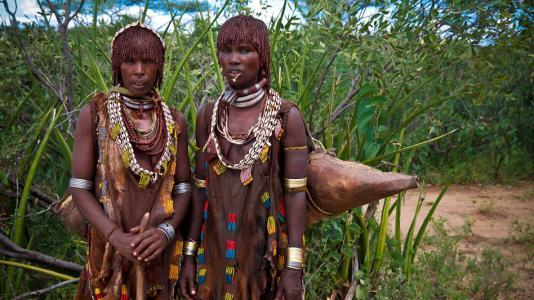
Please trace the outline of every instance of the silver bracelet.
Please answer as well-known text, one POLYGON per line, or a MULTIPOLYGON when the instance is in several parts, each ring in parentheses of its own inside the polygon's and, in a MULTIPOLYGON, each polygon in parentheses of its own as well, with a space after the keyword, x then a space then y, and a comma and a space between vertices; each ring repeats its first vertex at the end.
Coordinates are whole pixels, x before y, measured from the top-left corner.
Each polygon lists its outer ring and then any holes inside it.
POLYGON ((175 195, 191 192, 191 184, 187 182, 183 182, 181 183, 175 184, 172 191, 172 196, 177 196, 175 195))
POLYGON ((288 261, 286 264, 286 267, 292 269, 296 269, 298 270, 303 269, 303 264, 299 262, 288 261))
POLYGON ((171 224, 167 223, 162 223, 157 226, 157 229, 161 230, 165 235, 168 241, 171 241, 175 236, 175 230, 173 226, 171 224))
POLYGON ((84 189, 89 190, 93 190, 93 181, 77 178, 70 178, 69 185, 69 187, 76 188, 84 189))

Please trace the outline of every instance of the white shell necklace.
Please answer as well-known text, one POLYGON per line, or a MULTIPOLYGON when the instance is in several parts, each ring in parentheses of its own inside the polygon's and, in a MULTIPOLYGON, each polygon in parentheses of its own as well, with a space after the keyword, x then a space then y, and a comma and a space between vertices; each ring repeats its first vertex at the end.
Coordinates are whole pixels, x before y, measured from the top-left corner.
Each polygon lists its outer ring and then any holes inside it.
POLYGON ((108 98, 107 107, 110 124, 110 135, 117 143, 122 152, 122 158, 123 162, 130 170, 133 174, 140 176, 139 185, 145 188, 151 180, 152 184, 157 181, 158 177, 164 175, 168 167, 168 163, 176 153, 176 149, 173 143, 173 138, 174 124, 172 116, 168 107, 163 101, 161 104, 163 109, 166 126, 166 141, 165 148, 153 171, 148 170, 140 166, 138 163, 125 126, 122 118, 121 109, 120 94, 116 92, 111 92, 108 98))
MULTIPOLYGON (((217 128, 218 120, 218 110, 220 102, 225 95, 224 91, 214 105, 212 116, 209 140, 213 140, 217 155, 221 163, 225 166, 232 169, 241 170, 251 167, 258 158, 261 152, 266 146, 270 146, 270 142, 269 140, 273 133, 277 123, 276 116, 281 106, 281 99, 278 93, 272 89, 267 90, 267 97, 265 106, 260 115, 256 124, 250 130, 254 136, 255 140, 248 152, 238 163, 234 164, 228 162, 221 152, 220 145, 215 132, 217 128)), ((233 142, 224 136, 231 144, 233 142)), ((221 126, 225 126, 227 124, 221 124, 221 126)), ((225 132, 220 132, 223 136, 225 132)))

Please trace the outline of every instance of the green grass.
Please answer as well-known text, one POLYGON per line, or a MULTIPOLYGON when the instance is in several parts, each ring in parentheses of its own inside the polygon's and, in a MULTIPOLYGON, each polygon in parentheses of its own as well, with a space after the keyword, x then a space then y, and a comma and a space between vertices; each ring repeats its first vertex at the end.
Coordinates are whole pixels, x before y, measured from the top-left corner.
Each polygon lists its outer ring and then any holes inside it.
MULTIPOLYGON (((272 49, 272 83, 282 96, 297 103, 316 138, 337 151, 339 158, 361 161, 384 170, 415 174, 432 183, 507 183, 534 177, 532 123, 530 69, 530 26, 518 26, 527 9, 521 1, 506 7, 446 2, 446 10, 438 13, 429 6, 423 11, 412 1, 386 2, 373 17, 363 18, 363 6, 347 2, 319 1, 309 5, 301 19, 275 17, 269 25, 272 49), (481 13, 490 15, 470 30, 468 16, 481 13), (436 24, 454 28, 455 32, 446 39, 436 24), (481 47, 477 41, 492 35, 494 43, 481 47), (330 114, 343 103, 347 108, 335 118, 330 114), (518 19, 502 19, 514 9, 518 19)), ((16 232, 15 236, 24 246, 82 264, 85 253, 85 243, 70 234, 48 213, 20 219, 25 214, 34 214, 40 211, 32 202, 28 192, 30 184, 60 196, 65 190, 69 176, 73 128, 69 128, 69 118, 76 116, 78 110, 61 113, 50 129, 51 110, 63 105, 31 73, 22 60, 17 38, 26 42, 30 53, 39 68, 46 71, 58 86, 64 88, 65 69, 58 34, 46 21, 43 26, 24 27, 19 38, 4 26, 0 32, 0 53, 5 59, 1 67, 4 77, 0 84, 0 145, 0 167, 2 178, 9 175, 25 183, 22 199, 2 199, 0 216, 8 218, 0 227, 6 233, 16 232)), ((306 283, 308 299, 322 299, 333 294, 342 297, 354 277, 361 283, 355 293, 359 298, 407 295, 450 298, 485 295, 493 290, 492 284, 486 292, 487 279, 471 280, 482 276, 484 261, 499 268, 503 277, 497 285, 507 291, 506 262, 491 251, 473 263, 478 268, 467 269, 467 259, 458 254, 453 240, 444 235, 432 253, 417 251, 424 241, 425 229, 402 236, 398 222, 394 225, 395 238, 386 235, 387 226, 374 216, 367 219, 359 208, 306 229, 308 255, 306 283), (358 254, 359 270, 353 275, 351 263, 354 253, 358 254), (436 293, 427 291, 433 284, 438 286, 436 293), (440 259, 447 263, 439 267, 440 259), (458 281, 465 278, 469 284, 458 281)), ((221 2, 217 13, 199 15, 192 24, 192 31, 186 31, 180 23, 183 13, 174 10, 172 22, 178 29, 164 34, 167 47, 162 93, 170 105, 180 108, 189 125, 192 146, 196 111, 203 101, 213 100, 224 87, 216 58, 215 39, 219 28, 215 21, 220 13, 229 16, 245 9, 242 2, 221 2)), ((111 85, 109 42, 117 29, 139 18, 144 19, 151 2, 146 0, 142 15, 117 17, 114 24, 75 25, 68 32, 74 63, 74 106, 78 108, 87 103, 95 91, 106 91, 111 85)), ((55 280, 25 271, 12 280, 20 284, 11 295, 53 284, 55 280)), ((395 211, 396 222, 402 217, 401 206, 390 206, 394 197, 385 203, 382 218, 395 211)), ((518 225, 517 243, 530 242, 530 228, 518 225)), ((64 298, 74 289, 71 285, 50 294, 49 298, 64 298)), ((94 21, 104 13, 96 0, 90 8, 94 21)), ((518 200, 531 201, 533 192, 526 192, 518 200)), ((439 210, 439 198, 425 203, 439 210)), ((429 224, 431 214, 426 216, 416 216, 429 224)), ((470 233, 469 221, 463 231, 464 236, 470 233)), ((288 0, 283 9, 292 9, 288 0)), ((0 268, 2 279, 7 272, 0 268)))
POLYGON ((461 238, 457 236, 452 236, 444 227, 444 220, 433 222, 433 236, 426 238, 423 246, 426 250, 420 254, 414 263, 414 271, 407 277, 394 269, 398 267, 395 261, 390 259, 386 267, 392 269, 380 279, 377 289, 371 292, 375 299, 487 299, 508 298, 512 294, 515 284, 515 276, 510 267, 510 263, 499 251, 489 248, 485 248, 475 257, 467 257, 457 249, 461 238))

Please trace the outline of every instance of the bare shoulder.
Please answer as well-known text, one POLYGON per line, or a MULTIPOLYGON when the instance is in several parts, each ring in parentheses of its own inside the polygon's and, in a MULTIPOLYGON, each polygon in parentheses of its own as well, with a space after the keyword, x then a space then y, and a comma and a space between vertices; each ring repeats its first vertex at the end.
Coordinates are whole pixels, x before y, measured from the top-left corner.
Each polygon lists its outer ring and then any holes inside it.
POLYGON ((287 114, 286 126, 285 130, 286 134, 284 141, 284 146, 293 146, 297 145, 298 146, 305 145, 307 140, 306 135, 306 129, 303 117, 301 112, 296 106, 292 106, 287 114))
POLYGON ((208 108, 210 105, 210 103, 208 102, 206 102, 198 109, 197 114, 197 121, 202 121, 206 120, 206 116, 208 112, 208 108))
POLYGON ((197 134, 202 134, 208 131, 208 120, 210 112, 210 107, 212 108, 213 107, 213 103, 211 102, 207 102, 201 106, 197 112, 196 124, 197 128, 197 134))
POLYGON ((187 122, 184 115, 175 108, 170 108, 171 114, 173 117, 175 122, 179 127, 182 130, 187 130, 187 122))
POLYGON ((76 128, 76 134, 77 136, 81 134, 89 134, 92 127, 92 121, 93 123, 92 116, 92 108, 90 103, 86 103, 81 109, 78 118, 78 120, 76 128))

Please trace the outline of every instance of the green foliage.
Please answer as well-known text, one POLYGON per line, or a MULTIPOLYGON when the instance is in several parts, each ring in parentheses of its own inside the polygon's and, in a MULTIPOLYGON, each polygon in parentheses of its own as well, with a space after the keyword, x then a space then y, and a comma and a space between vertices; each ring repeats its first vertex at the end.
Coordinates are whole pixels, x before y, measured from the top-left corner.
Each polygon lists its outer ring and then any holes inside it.
POLYGON ((444 219, 434 223, 434 230, 436 234, 426 240, 424 247, 431 249, 420 254, 413 265, 414 271, 407 276, 398 270, 398 264, 394 257, 390 257, 385 267, 388 271, 380 278, 377 290, 373 296, 377 299, 497 299, 501 296, 506 298, 513 290, 514 286, 515 275, 510 269, 510 264, 499 251, 489 248, 484 249, 478 257, 468 258, 458 250, 459 237, 455 236, 450 236, 444 228, 444 219))
POLYGON ((517 220, 513 220, 512 227, 514 232, 511 239, 513 242, 517 243, 526 247, 526 252, 528 259, 534 258, 534 224, 529 223, 521 222, 517 220))
MULTIPOLYGON (((307 5, 295 7, 302 17, 282 18, 283 12, 293 10, 293 2, 286 1, 280 14, 270 21, 272 56, 272 85, 284 97, 298 104, 314 136, 336 152, 341 159, 358 160, 386 171, 396 170, 405 173, 414 173, 432 183, 471 182, 507 182, 534 176, 534 157, 531 58, 531 8, 522 1, 486 1, 483 5, 470 2, 393 0, 389 1, 363 1, 306 1, 307 5), (364 18, 366 9, 376 9, 372 15, 364 18)), ((3 232, 15 231, 22 242, 40 236, 30 247, 61 258, 82 263, 85 244, 62 229, 58 221, 45 219, 46 214, 27 217, 40 211, 28 201, 28 189, 32 183, 56 195, 64 194, 69 176, 73 130, 70 122, 96 91, 106 91, 111 85, 109 42, 115 31, 134 20, 145 18, 150 1, 145 1, 145 8, 139 17, 117 16, 110 25, 97 22, 109 5, 106 1, 94 1, 82 9, 91 12, 94 21, 89 25, 77 24, 68 30, 68 43, 73 55, 74 110, 50 117, 53 108, 64 107, 24 64, 18 41, 24 41, 35 65, 48 73, 53 81, 63 82, 66 70, 59 34, 50 24, 49 9, 44 5, 39 24, 23 25, 19 36, 7 25, 1 25, 0 45, 3 79, 0 83, 0 142, 3 146, 0 158, 2 181, 8 176, 27 181, 22 206, 15 198, 0 202, 1 215, 14 217, 0 225, 3 232), (26 222, 13 222, 16 209, 26 222)), ((492 283, 483 275, 491 265, 502 271, 507 265, 499 255, 491 251, 483 254, 481 263, 468 268, 463 264, 466 260, 457 254, 455 242, 445 235, 430 253, 418 253, 427 225, 418 231, 414 228, 403 237, 400 231, 402 193, 391 206, 392 198, 384 202, 381 223, 357 209, 307 228, 308 258, 306 282, 308 298, 343 297, 352 280, 359 281, 355 294, 358 299, 373 295, 379 298, 457 298, 488 295, 497 288, 508 289, 511 282, 504 272, 494 274, 499 279, 492 283), (395 238, 388 238, 386 219, 395 211, 395 238), (353 275, 351 259, 356 255, 360 267, 353 275), (467 284, 454 277, 455 273, 466 274, 467 284)), ((194 19, 190 31, 180 25, 184 12, 166 2, 173 19, 162 31, 167 47, 162 93, 168 103, 184 113, 192 140, 197 108, 220 93, 224 85, 216 61, 215 41, 219 14, 227 16, 248 11, 245 1, 220 1, 216 15, 204 12, 194 19)), ((26 272, 18 277, 26 279, 16 293, 52 284, 41 276, 26 272)), ((73 287, 67 287, 50 297, 62 298, 73 287)), ((412 217, 424 219, 424 224, 429 224, 433 214, 412 217)), ((438 206, 442 195, 433 202, 432 213, 438 206)), ((188 10, 201 4, 188 2, 188 10)))

